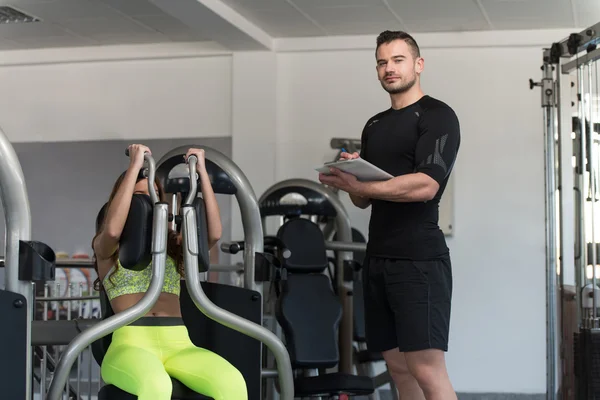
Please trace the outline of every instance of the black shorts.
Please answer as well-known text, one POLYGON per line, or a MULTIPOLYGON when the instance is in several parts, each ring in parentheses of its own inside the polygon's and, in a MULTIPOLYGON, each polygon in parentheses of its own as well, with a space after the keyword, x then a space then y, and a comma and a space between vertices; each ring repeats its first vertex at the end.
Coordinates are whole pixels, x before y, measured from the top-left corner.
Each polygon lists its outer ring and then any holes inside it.
POLYGON ((375 257, 367 255, 363 267, 364 302, 365 308, 365 323, 367 346, 370 351, 381 352, 398 347, 401 352, 405 352, 432 349, 448 350, 448 345, 452 290, 452 276, 450 256, 438 260, 422 261, 415 261, 375 257))

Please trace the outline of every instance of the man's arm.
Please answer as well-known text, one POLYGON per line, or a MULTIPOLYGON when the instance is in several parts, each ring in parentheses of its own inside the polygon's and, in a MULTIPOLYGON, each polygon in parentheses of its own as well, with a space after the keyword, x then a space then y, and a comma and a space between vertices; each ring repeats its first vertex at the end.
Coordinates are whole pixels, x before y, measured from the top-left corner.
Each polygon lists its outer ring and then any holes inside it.
POLYGON ((357 207, 363 209, 367 208, 371 203, 371 199, 367 197, 363 197, 349 193, 350 198, 353 204, 357 207))
POLYGON ((419 202, 428 201, 434 198, 439 188, 439 183, 427 175, 422 173, 412 173, 392 178, 387 181, 371 182, 362 182, 357 189, 356 194, 360 198, 370 198, 389 201, 400 202, 419 202))
POLYGON ((451 108, 438 108, 427 111, 423 116, 420 124, 421 134, 415 153, 415 162, 416 168, 414 173, 398 176, 387 181, 373 182, 362 182, 358 184, 354 194, 357 196, 399 202, 420 202, 432 200, 436 195, 442 182, 450 173, 454 164, 460 143, 460 129, 458 119, 451 108))

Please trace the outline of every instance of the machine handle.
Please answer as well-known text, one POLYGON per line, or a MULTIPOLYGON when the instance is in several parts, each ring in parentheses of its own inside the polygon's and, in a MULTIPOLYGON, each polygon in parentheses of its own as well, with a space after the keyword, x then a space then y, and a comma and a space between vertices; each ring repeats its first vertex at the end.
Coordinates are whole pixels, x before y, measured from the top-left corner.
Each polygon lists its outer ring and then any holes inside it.
MULTIPOLYGON (((155 174, 156 172, 155 161, 151 154, 147 152, 144 153, 144 158, 148 165, 148 169, 144 168, 143 175, 148 178, 148 190, 153 204, 157 204, 160 200, 155 190, 154 191, 155 174)), ((129 147, 125 150, 125 154, 128 158, 130 154, 129 147)))
POLYGON ((197 195, 197 187, 196 168, 198 160, 197 155, 190 155, 187 160, 189 168, 189 174, 190 188, 185 204, 190 205, 192 204, 197 195))

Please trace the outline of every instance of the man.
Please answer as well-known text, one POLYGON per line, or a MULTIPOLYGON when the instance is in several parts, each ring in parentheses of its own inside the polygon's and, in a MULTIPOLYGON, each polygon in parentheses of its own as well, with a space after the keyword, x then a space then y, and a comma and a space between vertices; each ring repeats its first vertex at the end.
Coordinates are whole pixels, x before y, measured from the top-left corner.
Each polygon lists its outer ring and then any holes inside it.
MULTIPOLYGON (((366 257, 363 269, 367 342, 369 350, 382 352, 401 399, 457 400, 446 369, 445 356, 448 346, 452 290, 452 277, 450 257, 443 233, 438 226, 438 206, 454 164, 460 143, 459 122, 453 110, 446 104, 423 93, 420 86, 420 76, 425 66, 416 41, 408 33, 386 31, 378 35, 376 53, 378 79, 391 98, 391 108, 368 119, 362 133, 360 157, 393 175, 394 179, 378 182, 360 182, 353 176, 333 168, 330 175, 319 174, 320 182, 347 192, 355 206, 362 208, 372 207, 366 257)), ((358 158, 359 154, 342 153, 342 158, 358 158)))

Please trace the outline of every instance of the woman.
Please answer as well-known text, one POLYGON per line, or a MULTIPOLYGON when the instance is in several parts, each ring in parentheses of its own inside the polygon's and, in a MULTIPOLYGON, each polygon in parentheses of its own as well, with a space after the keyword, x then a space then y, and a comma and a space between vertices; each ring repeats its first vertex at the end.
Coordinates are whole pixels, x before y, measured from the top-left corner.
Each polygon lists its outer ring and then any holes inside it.
MULTIPOLYGON (((247 400, 247 389, 243 376, 234 366, 217 354, 195 346, 191 341, 182 319, 179 300, 180 278, 183 274, 182 250, 179 236, 171 230, 169 232, 165 281, 158 301, 146 316, 129 325, 115 331, 101 367, 101 374, 104 381, 137 396, 139 400, 170 400, 172 392, 171 376, 193 390, 216 400, 247 400)), ((109 299, 115 313, 125 310, 136 304, 145 294, 151 279, 151 267, 138 272, 125 269, 119 265, 118 258, 119 241, 127 218, 132 197, 134 193, 148 194, 148 179, 138 176, 144 162, 144 152, 152 153, 148 147, 137 144, 129 146, 130 166, 116 182, 105 209, 105 217, 100 219, 100 228, 92 243, 99 280, 109 299)), ((218 205, 206 169, 203 150, 190 149, 184 159, 193 154, 198 157, 197 170, 201 182, 200 186, 206 208, 209 243, 211 249, 220 238, 222 230, 218 205)), ((164 193, 158 182, 154 182, 159 198, 164 201, 164 193)))

